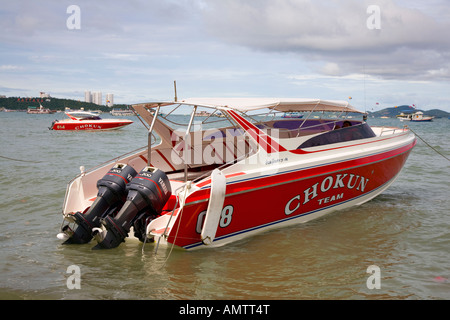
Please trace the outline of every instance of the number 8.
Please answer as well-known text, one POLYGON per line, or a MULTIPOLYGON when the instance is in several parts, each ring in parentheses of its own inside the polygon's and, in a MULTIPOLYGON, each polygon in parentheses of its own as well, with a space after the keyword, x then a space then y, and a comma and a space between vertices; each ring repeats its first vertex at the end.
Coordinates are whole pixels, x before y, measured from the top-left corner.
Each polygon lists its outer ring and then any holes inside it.
POLYGON ((219 224, 219 226, 223 228, 228 226, 231 223, 233 211, 233 206, 229 205, 225 207, 224 207, 221 214, 221 218, 219 224))
MULTIPOLYGON (((221 213, 221 217, 219 222, 219 226, 222 228, 226 227, 230 224, 232 219, 232 215, 234 210, 233 206, 229 205, 223 208, 221 213)), ((206 211, 202 211, 198 216, 197 220, 196 231, 196 232, 200 234, 201 233, 204 220, 206 213, 206 211)))

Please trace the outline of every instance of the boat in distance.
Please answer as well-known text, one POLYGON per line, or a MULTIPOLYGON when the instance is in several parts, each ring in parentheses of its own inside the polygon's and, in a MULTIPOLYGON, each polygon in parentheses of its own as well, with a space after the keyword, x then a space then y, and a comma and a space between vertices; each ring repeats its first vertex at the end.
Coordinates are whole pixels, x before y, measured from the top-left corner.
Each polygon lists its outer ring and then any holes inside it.
POLYGON ((80 244, 94 242, 94 249, 115 248, 129 237, 135 237, 144 243, 155 242, 155 251, 161 244, 188 249, 210 248, 224 245, 264 231, 306 222, 336 211, 361 205, 385 191, 397 178, 416 142, 416 136, 407 128, 371 127, 365 120, 365 113, 354 108, 346 101, 310 99, 248 98, 193 98, 180 101, 152 102, 132 105, 148 133, 148 140, 145 146, 89 170, 84 170, 68 183, 62 210, 63 219, 58 237, 66 244, 80 244), (360 113, 362 120, 325 117, 326 112, 360 113), (302 119, 279 119, 277 113, 310 111, 309 115, 302 119), (170 114, 180 108, 190 111, 189 121, 182 127, 178 117, 170 114), (194 118, 203 109, 210 110, 212 115, 219 112, 226 117, 194 118), (324 118, 311 117, 312 113, 323 112, 324 118))
POLYGON ((435 116, 427 116, 422 113, 424 112, 418 111, 414 113, 401 113, 400 115, 396 115, 398 119, 399 117, 400 121, 422 122, 429 122, 433 121, 434 117, 435 116))
POLYGON ((118 129, 133 123, 133 121, 128 119, 102 119, 97 112, 93 112, 85 111, 81 110, 82 111, 68 111, 64 113, 70 118, 61 120, 54 120, 49 128, 51 130, 79 131, 96 131, 113 130, 118 129))
POLYGON ((114 116, 133 116, 135 115, 133 111, 132 110, 124 109, 114 109, 110 111, 110 114, 114 116))
POLYGON ((27 110, 27 114, 51 114, 56 113, 56 110, 50 110, 49 108, 45 108, 40 104, 39 108, 37 107, 28 107, 27 110))
POLYGON ((285 113, 280 117, 285 118, 303 118, 303 114, 296 112, 288 112, 286 113, 285 113))

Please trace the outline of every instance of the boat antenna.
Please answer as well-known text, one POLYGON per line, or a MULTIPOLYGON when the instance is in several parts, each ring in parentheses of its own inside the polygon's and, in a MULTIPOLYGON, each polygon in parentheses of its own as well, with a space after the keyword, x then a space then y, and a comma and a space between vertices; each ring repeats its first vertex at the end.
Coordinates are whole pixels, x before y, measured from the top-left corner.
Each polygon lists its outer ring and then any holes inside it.
POLYGON ((367 114, 366 98, 366 76, 365 65, 363 65, 363 72, 364 76, 363 80, 364 86, 364 110, 367 114))
POLYGON ((364 90, 363 88, 364 98, 364 112, 365 112, 363 116, 363 121, 367 121, 367 113, 366 96, 366 76, 365 65, 363 65, 363 84, 364 90))
POLYGON ((174 90, 175 94, 174 101, 177 102, 177 93, 176 84, 176 80, 174 80, 174 90))

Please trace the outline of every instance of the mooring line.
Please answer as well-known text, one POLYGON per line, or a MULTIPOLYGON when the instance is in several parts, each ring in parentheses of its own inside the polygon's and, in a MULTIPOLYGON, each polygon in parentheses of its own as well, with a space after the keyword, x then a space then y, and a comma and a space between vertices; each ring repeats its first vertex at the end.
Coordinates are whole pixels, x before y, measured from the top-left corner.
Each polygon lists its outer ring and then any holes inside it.
POLYGON ((432 146, 427 142, 419 135, 413 130, 409 127, 407 128, 412 132, 423 142, 429 147, 437 153, 443 157, 447 160, 450 161, 450 159, 446 156, 440 152, 432 146))
POLYGON ((8 160, 21 162, 36 163, 40 163, 43 161, 35 161, 25 160, 12 158, 4 156, 1 156, 0 154, 0 158, 6 159, 8 160))

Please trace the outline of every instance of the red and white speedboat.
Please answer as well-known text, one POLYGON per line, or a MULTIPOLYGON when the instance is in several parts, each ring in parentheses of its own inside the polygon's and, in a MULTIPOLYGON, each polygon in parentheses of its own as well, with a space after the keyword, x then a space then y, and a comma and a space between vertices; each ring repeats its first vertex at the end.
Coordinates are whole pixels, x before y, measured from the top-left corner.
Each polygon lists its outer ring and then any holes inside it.
POLYGON ((98 114, 94 112, 82 111, 72 111, 68 112, 65 112, 69 119, 58 120, 54 120, 49 128, 51 130, 61 130, 84 131, 89 130, 96 131, 111 130, 118 129, 125 126, 129 125, 133 123, 133 121, 128 119, 102 119, 98 114))
POLYGON ((144 103, 132 106, 147 126, 149 145, 91 170, 83 171, 68 184, 62 212, 63 222, 58 237, 68 243, 86 243, 95 238, 95 248, 114 248, 128 237, 135 237, 144 242, 156 241, 155 250, 161 243, 189 249, 216 247, 271 229, 303 223, 336 211, 363 204, 386 190, 398 176, 416 142, 416 136, 406 128, 372 127, 363 120, 309 116, 302 119, 283 119, 276 112, 321 112, 364 113, 355 109, 346 102, 304 99, 190 99, 181 101, 144 103), (166 108, 191 111, 186 127, 180 131, 179 116, 172 115, 166 108), (211 117, 194 119, 201 109, 211 110, 211 117), (213 117, 217 111, 226 117, 213 117), (154 141, 154 132, 160 137, 154 141), (260 111, 264 111, 264 116, 256 114, 260 111), (160 116, 163 109, 165 116, 160 116))

